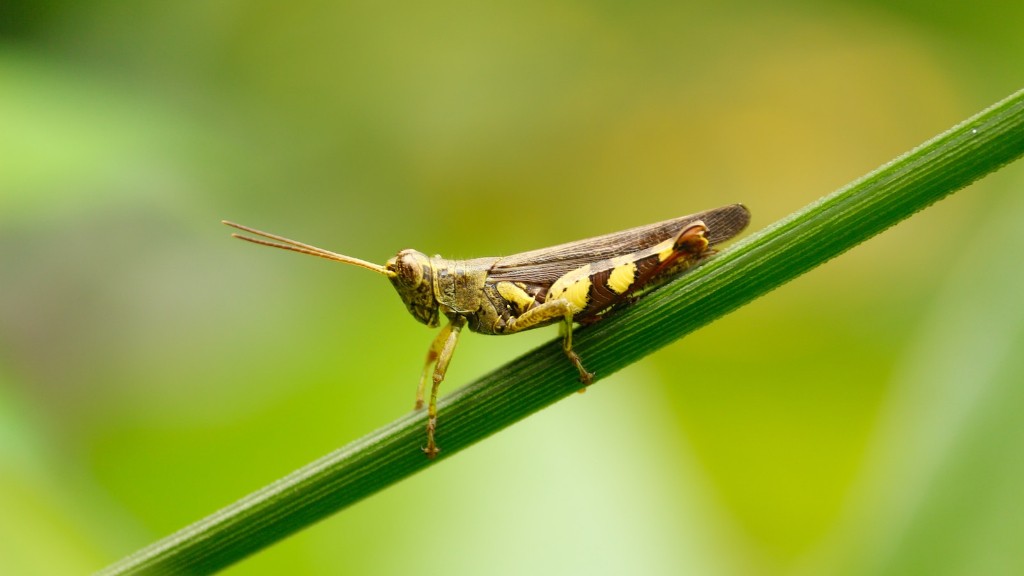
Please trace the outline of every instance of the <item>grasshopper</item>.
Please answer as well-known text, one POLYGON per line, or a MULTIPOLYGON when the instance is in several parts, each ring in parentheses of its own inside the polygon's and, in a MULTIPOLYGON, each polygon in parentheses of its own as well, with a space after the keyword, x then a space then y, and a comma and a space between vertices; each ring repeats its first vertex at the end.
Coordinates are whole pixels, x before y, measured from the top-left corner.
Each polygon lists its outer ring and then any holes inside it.
POLYGON ((442 313, 448 320, 429 348, 416 392, 415 409, 423 409, 426 383, 432 372, 432 385, 428 407, 427 444, 422 450, 431 459, 440 451, 435 441, 438 393, 462 329, 493 335, 509 334, 561 322, 563 327, 562 347, 585 388, 594 379, 572 347, 573 323, 590 324, 691 268, 715 252, 711 247, 736 235, 749 223, 749 212, 740 203, 614 233, 504 257, 451 260, 410 249, 402 250, 382 266, 226 221, 222 223, 261 238, 235 234, 231 236, 257 244, 293 251, 365 268, 388 277, 411 314, 422 323, 437 328, 442 313))

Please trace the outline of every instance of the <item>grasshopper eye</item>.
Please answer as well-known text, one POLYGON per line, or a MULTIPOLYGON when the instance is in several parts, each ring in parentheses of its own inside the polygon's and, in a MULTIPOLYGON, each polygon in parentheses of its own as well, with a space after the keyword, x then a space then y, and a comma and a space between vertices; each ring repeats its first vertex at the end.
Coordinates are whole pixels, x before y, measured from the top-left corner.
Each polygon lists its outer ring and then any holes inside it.
POLYGON ((404 250, 387 263, 386 267, 396 274, 395 278, 403 287, 414 288, 418 287, 423 282, 424 274, 423 269, 422 254, 412 250, 404 250))
POLYGON ((412 315, 420 321, 430 326, 436 326, 438 321, 438 303, 435 298, 434 293, 432 266, 430 259, 422 253, 411 249, 400 252, 385 265, 393 285, 412 315))

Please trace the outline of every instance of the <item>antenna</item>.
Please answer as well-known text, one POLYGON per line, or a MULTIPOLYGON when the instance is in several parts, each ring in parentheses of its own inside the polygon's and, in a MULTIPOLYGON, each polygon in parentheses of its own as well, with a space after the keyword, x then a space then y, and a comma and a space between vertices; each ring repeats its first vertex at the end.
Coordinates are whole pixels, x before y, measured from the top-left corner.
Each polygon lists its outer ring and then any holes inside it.
POLYGON ((222 220, 223 224, 273 241, 264 240, 235 233, 231 233, 233 237, 252 243, 291 251, 323 258, 330 260, 355 265, 391 277, 395 274, 383 266, 323 249, 286 238, 265 232, 226 220, 222 220))

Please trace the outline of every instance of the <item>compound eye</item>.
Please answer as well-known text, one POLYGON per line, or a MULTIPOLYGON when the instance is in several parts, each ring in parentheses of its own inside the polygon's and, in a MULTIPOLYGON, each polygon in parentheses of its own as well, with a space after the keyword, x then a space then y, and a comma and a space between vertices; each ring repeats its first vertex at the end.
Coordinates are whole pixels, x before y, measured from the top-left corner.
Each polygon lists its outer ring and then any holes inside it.
POLYGON ((408 253, 400 253, 397 258, 396 265, 397 278, 403 285, 415 288, 421 284, 423 280, 423 271, 422 264, 414 254, 408 253))

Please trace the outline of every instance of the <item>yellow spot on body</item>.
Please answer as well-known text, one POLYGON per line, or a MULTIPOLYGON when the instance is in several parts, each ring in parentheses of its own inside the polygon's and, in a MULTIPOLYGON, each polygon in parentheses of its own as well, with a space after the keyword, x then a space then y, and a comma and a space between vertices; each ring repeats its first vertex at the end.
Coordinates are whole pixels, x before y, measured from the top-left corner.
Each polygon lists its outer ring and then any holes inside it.
POLYGON ((636 276, 637 266, 632 260, 614 267, 607 281, 607 286, 617 294, 624 294, 632 285, 636 276))
POLYGON ((573 308, 577 311, 583 310, 586 306, 589 300, 589 291, 591 284, 589 277, 583 277, 573 283, 567 288, 562 297, 568 301, 573 308))
POLYGON ((506 300, 514 304, 518 309, 520 313, 524 312, 534 305, 535 299, 531 296, 521 287, 509 282, 499 282, 496 286, 498 293, 506 300))
POLYGON ((548 292, 546 302, 562 298, 568 302, 575 312, 585 309, 589 301, 589 292, 591 284, 590 275, 590 265, 585 265, 567 273, 554 282, 548 292))

